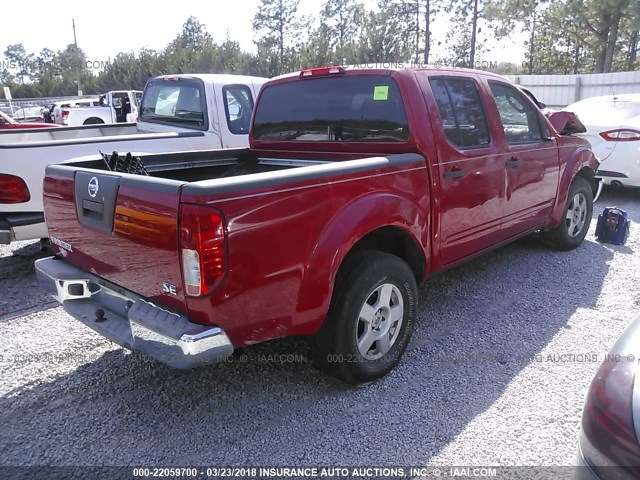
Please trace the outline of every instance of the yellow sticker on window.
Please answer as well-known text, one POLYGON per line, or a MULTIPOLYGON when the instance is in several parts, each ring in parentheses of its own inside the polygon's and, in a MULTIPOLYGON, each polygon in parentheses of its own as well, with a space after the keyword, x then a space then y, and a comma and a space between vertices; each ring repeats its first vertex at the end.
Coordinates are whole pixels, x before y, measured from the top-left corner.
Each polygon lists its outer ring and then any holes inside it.
POLYGON ((388 100, 388 95, 389 87, 387 86, 375 86, 374 89, 373 100, 388 100))

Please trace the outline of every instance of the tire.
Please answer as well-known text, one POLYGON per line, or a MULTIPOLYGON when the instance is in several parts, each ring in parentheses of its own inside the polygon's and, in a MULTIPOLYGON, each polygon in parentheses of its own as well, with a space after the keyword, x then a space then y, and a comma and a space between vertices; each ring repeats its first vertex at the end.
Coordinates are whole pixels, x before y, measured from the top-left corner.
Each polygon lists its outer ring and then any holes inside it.
POLYGON ((84 121, 83 125, 92 125, 103 124, 105 123, 102 119, 93 117, 84 121))
POLYGON ((415 277, 409 265, 397 256, 377 251, 361 251, 346 259, 338 274, 329 311, 320 332, 315 336, 312 346, 313 357, 323 370, 349 384, 366 384, 382 378, 396 366, 407 347, 414 328, 418 297, 415 277), (362 347, 358 347, 358 340, 362 341, 362 347))
POLYGON ((544 243, 553 248, 564 251, 573 249, 581 245, 588 231, 592 216, 593 208, 593 193, 589 183, 584 177, 576 177, 571 184, 567 201, 560 224, 553 229, 547 231, 543 231, 541 237, 544 243))

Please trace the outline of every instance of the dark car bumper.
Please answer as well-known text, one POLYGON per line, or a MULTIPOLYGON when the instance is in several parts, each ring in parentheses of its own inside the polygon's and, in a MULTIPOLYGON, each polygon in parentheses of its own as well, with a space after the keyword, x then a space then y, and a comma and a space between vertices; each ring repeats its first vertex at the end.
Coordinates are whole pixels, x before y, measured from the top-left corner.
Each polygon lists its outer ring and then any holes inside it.
POLYGON ((592 469, 586 462, 582 453, 579 446, 576 453, 575 464, 575 468, 573 480, 602 480, 592 469))

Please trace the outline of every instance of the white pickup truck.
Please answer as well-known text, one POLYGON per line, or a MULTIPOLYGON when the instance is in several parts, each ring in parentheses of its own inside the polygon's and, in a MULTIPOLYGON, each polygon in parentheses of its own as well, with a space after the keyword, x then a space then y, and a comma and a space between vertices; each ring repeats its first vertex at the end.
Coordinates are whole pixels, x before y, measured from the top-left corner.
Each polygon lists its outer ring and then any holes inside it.
POLYGON ((59 121, 62 125, 69 126, 94 125, 102 124, 125 123, 138 116, 138 106, 143 92, 139 91, 111 91, 100 96, 96 106, 90 106, 82 108, 72 106, 62 108, 59 121))
POLYGON ((42 129, 25 132, 0 132, 0 245, 19 240, 42 239, 48 237, 43 211, 42 186, 46 165, 80 161, 84 156, 94 161, 98 152, 109 153, 114 151, 140 154, 235 148, 248 146, 248 132, 255 99, 261 87, 268 80, 263 78, 231 75, 194 74, 160 76, 147 81, 143 94, 137 123, 42 129))
POLYGON ((52 106, 50 113, 51 117, 51 122, 60 125, 64 125, 62 115, 63 109, 74 108, 83 108, 94 107, 98 105, 99 97, 93 98, 86 98, 56 101, 52 106))

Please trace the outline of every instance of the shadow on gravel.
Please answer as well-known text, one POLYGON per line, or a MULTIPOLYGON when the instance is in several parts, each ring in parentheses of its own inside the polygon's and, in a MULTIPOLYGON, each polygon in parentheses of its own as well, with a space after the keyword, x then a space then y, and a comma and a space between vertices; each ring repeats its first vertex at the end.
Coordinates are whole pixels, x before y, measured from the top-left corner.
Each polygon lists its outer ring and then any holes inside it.
POLYGON ((39 242, 27 244, 14 250, 11 255, 0 257, 0 303, 0 316, 19 309, 34 307, 47 301, 45 295, 40 292, 36 284, 34 264, 35 260, 51 254, 42 252, 39 242))
POLYGON ((6 280, 21 277, 34 273, 33 263, 38 259, 51 254, 43 253, 38 242, 30 243, 13 251, 11 256, 0 256, 0 280, 6 280))
POLYGON ((71 364, 69 373, 47 383, 13 391, 0 400, 0 464, 169 465, 423 465, 500 397, 510 382, 561 329, 572 327, 566 323, 576 310, 595 308, 613 252, 594 242, 592 232, 582 247, 571 252, 551 252, 528 238, 433 278, 421 291, 420 313, 412 341, 399 367, 384 380, 362 389, 350 388, 319 373, 300 356, 287 355, 304 353, 305 343, 298 339, 285 339, 245 349, 228 362, 183 373, 120 350, 111 351, 77 368, 71 364))
POLYGON ((634 250, 629 247, 625 245, 624 245, 602 244, 602 247, 613 252, 629 255, 634 253, 634 250))

